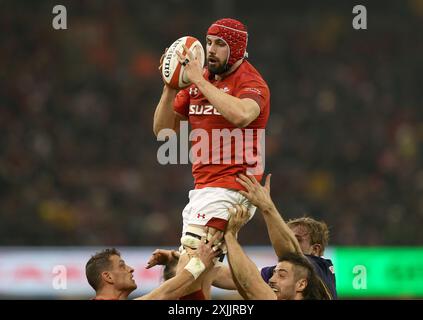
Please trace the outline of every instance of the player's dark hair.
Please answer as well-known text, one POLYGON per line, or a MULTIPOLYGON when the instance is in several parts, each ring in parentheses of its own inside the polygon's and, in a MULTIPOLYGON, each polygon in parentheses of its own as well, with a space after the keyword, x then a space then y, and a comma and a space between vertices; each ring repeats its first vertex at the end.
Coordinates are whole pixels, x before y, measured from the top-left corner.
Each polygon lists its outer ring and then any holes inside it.
POLYGON ((316 273, 312 264, 308 261, 306 257, 301 254, 295 253, 288 253, 279 258, 279 262, 285 261, 290 263, 294 265, 294 274, 295 280, 298 280, 306 274, 307 285, 303 292, 302 292, 304 300, 332 300, 331 296, 329 292, 321 280, 316 273))
POLYGON ((90 258, 86 265, 86 275, 88 282, 91 286, 96 291, 101 288, 101 273, 108 270, 112 268, 112 262, 110 259, 111 256, 115 255, 120 257, 120 252, 114 248, 110 248, 97 253, 90 258))

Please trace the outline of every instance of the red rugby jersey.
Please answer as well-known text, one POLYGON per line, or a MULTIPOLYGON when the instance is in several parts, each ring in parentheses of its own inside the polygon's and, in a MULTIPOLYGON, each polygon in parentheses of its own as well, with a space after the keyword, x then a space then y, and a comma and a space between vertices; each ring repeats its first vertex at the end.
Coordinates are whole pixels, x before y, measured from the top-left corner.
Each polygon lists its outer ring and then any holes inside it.
MULTIPOLYGON (((216 87, 233 96, 240 98, 250 98, 256 101, 260 108, 260 115, 245 128, 238 128, 227 120, 213 107, 196 86, 192 85, 178 93, 174 102, 174 111, 188 118, 192 132, 196 129, 204 129, 200 133, 208 133, 208 154, 198 149, 193 153, 197 155, 192 167, 192 171, 195 181, 195 188, 214 187, 220 187, 238 190, 244 189, 235 179, 239 173, 245 173, 255 168, 252 172, 260 182, 265 169, 257 170, 257 163, 253 163, 260 147, 258 136, 262 134, 264 139, 264 132, 270 112, 270 92, 268 86, 259 73, 248 61, 244 61, 237 69, 222 80, 209 79, 208 70, 203 76, 216 87), (227 133, 242 133, 243 143, 239 143, 235 146, 236 137, 229 140, 220 138, 219 134, 225 135, 221 129, 228 129, 227 133)), ((207 142, 206 140, 199 137, 192 144, 193 151, 196 144, 207 142)), ((264 166, 264 154, 260 154, 261 162, 264 166)))

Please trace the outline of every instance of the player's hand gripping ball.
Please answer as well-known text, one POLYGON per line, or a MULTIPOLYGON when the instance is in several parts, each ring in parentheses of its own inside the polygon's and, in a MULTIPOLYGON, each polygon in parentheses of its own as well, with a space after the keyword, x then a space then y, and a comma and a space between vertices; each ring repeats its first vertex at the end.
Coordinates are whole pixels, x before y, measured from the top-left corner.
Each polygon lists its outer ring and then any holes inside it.
POLYGON ((176 52, 184 53, 183 45, 185 45, 194 55, 200 62, 201 66, 204 66, 205 59, 205 55, 203 47, 200 42, 200 41, 193 37, 189 36, 185 36, 178 39, 170 46, 165 55, 163 60, 162 67, 162 76, 166 84, 175 89, 182 89, 188 87, 191 83, 184 74, 185 66, 178 61, 178 56, 176 52))

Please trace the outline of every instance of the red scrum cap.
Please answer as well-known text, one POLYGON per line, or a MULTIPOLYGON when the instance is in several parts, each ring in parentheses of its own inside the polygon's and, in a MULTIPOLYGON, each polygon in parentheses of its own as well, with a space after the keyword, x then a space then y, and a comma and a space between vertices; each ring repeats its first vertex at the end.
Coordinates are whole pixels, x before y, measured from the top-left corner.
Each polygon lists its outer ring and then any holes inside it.
POLYGON ((235 62, 247 56, 246 47, 247 47, 248 37, 247 29, 245 25, 239 21, 234 19, 229 18, 226 18, 215 21, 208 29, 207 35, 211 35, 216 36, 224 40, 228 45, 230 50, 229 54, 228 63, 227 62, 228 67, 232 66, 235 62))

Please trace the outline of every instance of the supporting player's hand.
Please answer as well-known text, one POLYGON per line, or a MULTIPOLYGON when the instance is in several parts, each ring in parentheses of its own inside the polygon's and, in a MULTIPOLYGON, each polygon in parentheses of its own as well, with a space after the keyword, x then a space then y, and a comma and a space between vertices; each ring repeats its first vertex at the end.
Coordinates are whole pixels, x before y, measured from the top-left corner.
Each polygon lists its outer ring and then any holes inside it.
POLYGON ((259 183, 253 175, 245 176, 247 175, 240 174, 236 181, 246 188, 247 192, 242 190, 239 191, 242 195, 246 197, 252 204, 258 207, 262 211, 274 205, 270 195, 270 184, 271 174, 267 175, 264 187, 259 183))
POLYGON ((222 251, 220 247, 223 243, 222 240, 223 236, 223 232, 218 231, 213 235, 209 241, 207 241, 208 227, 207 227, 204 234, 201 239, 201 244, 194 253, 199 257, 206 267, 206 269, 214 265, 214 259, 220 255, 221 255, 222 251))
POLYGON ((183 65, 184 61, 188 60, 188 61, 185 66, 185 74, 190 82, 195 84, 199 81, 203 79, 203 67, 202 67, 200 62, 196 56, 184 45, 183 44, 184 51, 184 55, 183 55, 179 52, 177 52, 179 62, 183 65))
POLYGON ((148 269, 153 267, 157 265, 167 265, 176 262, 179 258, 179 252, 172 250, 156 249, 153 253, 148 262, 147 263, 146 269, 148 269))
POLYGON ((236 205, 232 208, 228 209, 230 214, 226 230, 227 233, 231 233, 237 237, 237 235, 239 231, 248 221, 250 217, 248 210, 245 206, 241 205, 236 205))

